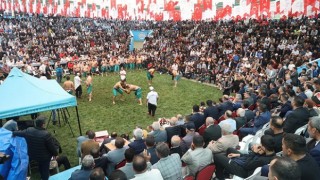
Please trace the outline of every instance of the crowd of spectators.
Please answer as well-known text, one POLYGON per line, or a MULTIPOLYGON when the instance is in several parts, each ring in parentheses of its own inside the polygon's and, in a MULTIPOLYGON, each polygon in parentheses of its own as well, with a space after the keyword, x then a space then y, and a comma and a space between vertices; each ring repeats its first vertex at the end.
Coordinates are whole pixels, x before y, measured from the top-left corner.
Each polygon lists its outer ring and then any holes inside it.
MULTIPOLYGON (((319 178, 320 135, 320 120, 317 108, 320 104, 320 78, 320 66, 317 61, 308 63, 320 57, 319 36, 319 18, 310 19, 306 17, 299 19, 275 20, 221 21, 217 22, 189 21, 176 22, 130 21, 31 16, 33 17, 16 17, 12 19, 1 19, 0 26, 0 57, 4 76, 8 75, 10 67, 18 66, 30 74, 43 74, 49 78, 61 65, 71 73, 102 73, 120 71, 120 65, 128 69, 145 68, 150 64, 160 73, 171 73, 172 67, 178 65, 179 74, 185 77, 217 85, 224 92, 218 103, 209 99, 204 106, 194 105, 192 115, 174 117, 157 121, 147 128, 136 127, 133 131, 133 139, 123 136, 119 138, 115 132, 100 145, 94 141, 95 133, 89 130, 86 137, 78 138, 78 155, 81 159, 83 168, 72 174, 71 179, 86 179, 103 174, 110 178, 124 176, 136 179, 181 179, 185 175, 195 175, 202 168, 212 163, 216 164, 216 179, 223 179, 229 173, 244 178, 250 176, 256 168, 269 164, 278 152, 283 151, 284 155, 297 163, 302 179, 315 179, 319 178), (153 29, 153 34, 146 38, 142 49, 129 52, 130 29, 153 29), (261 138, 261 143, 252 146, 248 154, 236 150, 240 140, 247 135, 254 135, 268 124, 269 127, 261 138), (308 144, 301 135, 294 135, 297 129, 308 124, 307 131, 302 135, 311 137, 312 141, 308 144), (115 170, 124 159, 127 163, 120 170, 115 170), (114 144, 115 148, 111 150, 104 146, 108 143, 114 144), (297 67, 307 65, 300 73, 297 67), (310 164, 314 170, 305 171, 310 164), (34 68, 36 64, 40 65, 38 69, 34 68)), ((58 155, 51 143, 45 164, 40 171, 45 171, 51 156, 58 155)), ((37 157, 37 151, 28 150, 31 158, 37 157)), ((18 136, 28 136, 29 130, 22 133, 14 133, 18 136)), ((34 145, 35 141, 30 137, 27 141, 28 145, 34 145)), ((49 174, 42 172, 44 179, 49 174)), ((270 170, 276 165, 275 161, 270 170)))

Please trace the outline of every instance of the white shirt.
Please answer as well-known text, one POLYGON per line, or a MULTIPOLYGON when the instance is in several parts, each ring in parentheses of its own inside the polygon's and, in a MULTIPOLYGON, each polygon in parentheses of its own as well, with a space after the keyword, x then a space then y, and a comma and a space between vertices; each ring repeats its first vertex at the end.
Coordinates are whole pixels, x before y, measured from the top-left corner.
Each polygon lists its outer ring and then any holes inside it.
POLYGON ((74 79, 75 90, 77 88, 81 85, 81 81, 82 81, 80 77, 79 76, 75 76, 74 79))
POLYGON ((148 103, 152 104, 157 105, 158 93, 154 91, 152 91, 148 93, 147 96, 148 103))
POLYGON ((134 176, 136 177, 131 180, 144 180, 148 179, 157 180, 163 180, 163 178, 159 170, 157 169, 150 169, 152 170, 147 170, 147 171, 141 174, 137 174, 134 176))

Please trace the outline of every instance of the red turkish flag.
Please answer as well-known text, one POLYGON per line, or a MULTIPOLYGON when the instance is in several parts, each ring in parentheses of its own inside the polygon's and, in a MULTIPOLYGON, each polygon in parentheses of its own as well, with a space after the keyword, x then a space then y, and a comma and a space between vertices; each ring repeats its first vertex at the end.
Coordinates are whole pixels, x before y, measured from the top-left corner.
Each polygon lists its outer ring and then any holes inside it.
POLYGON ((280 12, 280 1, 277 1, 276 4, 276 12, 274 13, 279 14, 280 12))
POLYGON ((223 9, 223 17, 227 16, 231 16, 232 12, 232 7, 228 5, 224 8, 223 9))
POLYGON ((201 20, 202 19, 202 15, 201 4, 194 4, 194 11, 193 15, 192 20, 201 20))
POLYGON ((46 4, 43 8, 43 13, 46 14, 48 13, 48 10, 46 4))
POLYGON ((175 6, 179 3, 177 1, 169 0, 170 1, 166 0, 165 0, 165 4, 164 7, 165 11, 174 11, 175 10, 175 6))
POLYGON ((117 5, 116 0, 111 0, 110 4, 111 8, 111 9, 116 8, 116 3, 117 5))
POLYGON ((36 13, 39 14, 41 13, 41 4, 40 0, 37 2, 36 13))
POLYGON ((259 14, 258 9, 258 4, 255 2, 253 2, 251 3, 250 16, 254 16, 255 14, 256 18, 258 18, 258 12, 259 14))
POLYGON ((268 0, 260 0, 260 11, 261 15, 263 12, 264 14, 269 12, 270 8, 270 1, 268 0))
POLYGON ((315 0, 304 0, 304 12, 306 13, 307 12, 307 8, 308 6, 312 6, 313 8, 311 9, 314 9, 315 5, 315 0))
POLYGON ((173 20, 176 21, 181 21, 181 14, 180 10, 176 10, 174 11, 173 12, 173 20))
POLYGON ((212 0, 203 0, 203 9, 204 11, 208 9, 212 9, 212 0))

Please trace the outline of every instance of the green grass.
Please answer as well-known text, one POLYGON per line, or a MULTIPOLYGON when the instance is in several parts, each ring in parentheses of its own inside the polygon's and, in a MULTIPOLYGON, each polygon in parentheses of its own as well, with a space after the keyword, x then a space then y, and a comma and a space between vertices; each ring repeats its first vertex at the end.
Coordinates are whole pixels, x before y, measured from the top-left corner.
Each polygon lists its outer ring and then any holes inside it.
MULTIPOLYGON (((110 133, 114 131, 119 134, 128 133, 132 138, 132 131, 137 124, 144 128, 160 117, 165 117, 169 118, 178 114, 186 115, 191 113, 193 105, 209 99, 216 100, 221 96, 221 92, 217 89, 213 87, 189 80, 181 79, 178 83, 178 87, 173 87, 173 82, 170 75, 165 75, 155 74, 152 85, 159 94, 159 99, 155 119, 148 116, 145 101, 146 96, 149 91, 145 71, 129 71, 127 74, 127 83, 138 85, 142 88, 143 98, 143 106, 138 105, 133 92, 129 95, 124 93, 125 101, 120 101, 117 96, 116 105, 112 105, 112 90, 113 86, 120 78, 115 74, 111 74, 106 77, 96 76, 93 77, 93 98, 91 102, 88 102, 87 96, 84 86, 82 99, 78 100, 78 107, 82 130, 82 134, 89 130, 97 131, 106 130, 110 133)), ((71 117, 69 121, 76 137, 73 137, 67 125, 62 122, 62 127, 50 125, 48 129, 58 140, 61 143, 63 152, 62 154, 68 157, 72 166, 78 165, 78 159, 76 155, 76 138, 79 134, 75 110, 74 106, 68 109, 71 117)))

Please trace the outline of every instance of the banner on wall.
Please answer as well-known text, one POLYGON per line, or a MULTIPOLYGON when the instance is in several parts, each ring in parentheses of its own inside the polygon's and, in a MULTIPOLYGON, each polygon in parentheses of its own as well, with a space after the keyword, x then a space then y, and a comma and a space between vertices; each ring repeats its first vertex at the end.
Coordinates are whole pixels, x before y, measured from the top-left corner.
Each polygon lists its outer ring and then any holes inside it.
POLYGON ((130 30, 131 40, 129 47, 129 50, 132 51, 134 50, 134 42, 142 42, 146 39, 145 38, 151 35, 153 31, 151 30, 130 30))

